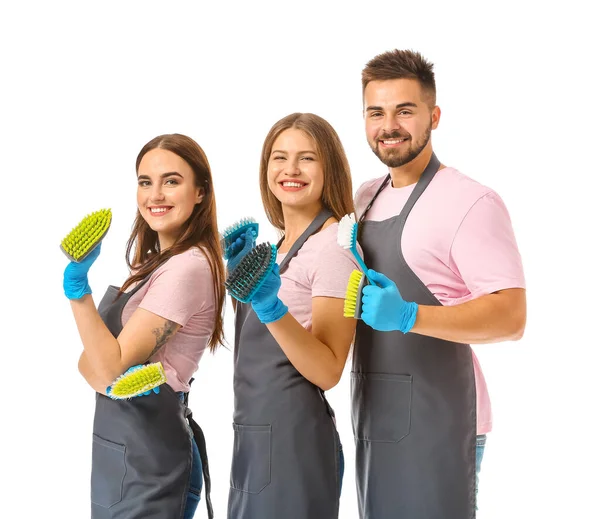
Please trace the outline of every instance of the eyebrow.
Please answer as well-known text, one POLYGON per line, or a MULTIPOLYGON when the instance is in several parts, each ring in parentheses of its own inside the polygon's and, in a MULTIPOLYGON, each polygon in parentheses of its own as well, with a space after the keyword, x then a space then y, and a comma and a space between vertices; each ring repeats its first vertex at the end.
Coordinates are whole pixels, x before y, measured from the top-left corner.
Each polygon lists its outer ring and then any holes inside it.
MULTIPOLYGON (((299 151, 298 154, 304 154, 308 153, 316 155, 316 152, 309 150, 302 150, 304 151, 299 151)), ((271 154, 271 155, 275 153, 282 153, 286 154, 289 152, 282 150, 273 150, 271 154)))
MULTIPOLYGON (((183 176, 177 172, 167 172, 160 175, 160 178, 164 179, 165 178, 172 176, 177 176, 183 179, 183 176)), ((150 177, 147 175, 140 175, 136 178, 141 179, 148 179, 149 181, 150 177)))
MULTIPOLYGON (((403 103, 397 104, 395 108, 398 109, 402 108, 409 107, 417 108, 417 104, 412 102, 405 102, 403 103)), ((383 108, 379 106, 370 106, 366 108, 366 111, 383 111, 383 108)))

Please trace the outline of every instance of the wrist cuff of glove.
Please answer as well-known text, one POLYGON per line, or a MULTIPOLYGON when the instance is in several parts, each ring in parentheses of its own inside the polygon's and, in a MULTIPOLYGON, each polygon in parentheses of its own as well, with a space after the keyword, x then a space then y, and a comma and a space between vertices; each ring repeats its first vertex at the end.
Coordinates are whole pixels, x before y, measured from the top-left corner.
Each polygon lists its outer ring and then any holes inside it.
POLYGON ((87 282, 83 283, 76 283, 72 282, 70 283, 65 283, 64 290, 65 296, 70 300, 77 300, 83 298, 87 294, 92 294, 92 290, 87 282))
POLYGON ((415 302, 407 303, 407 307, 402 319, 401 324, 400 331, 405 334, 411 331, 415 323, 417 314, 418 306, 415 302))
POLYGON ((278 297, 274 303, 265 307, 252 303, 253 308, 259 319, 262 324, 268 324, 279 320, 288 312, 288 308, 278 297))

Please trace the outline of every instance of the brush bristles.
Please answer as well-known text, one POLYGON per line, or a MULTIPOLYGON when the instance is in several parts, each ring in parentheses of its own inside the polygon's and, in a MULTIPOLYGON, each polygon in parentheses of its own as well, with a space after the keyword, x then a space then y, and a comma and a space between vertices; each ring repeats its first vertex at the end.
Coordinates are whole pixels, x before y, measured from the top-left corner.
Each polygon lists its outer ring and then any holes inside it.
POLYGON ((71 261, 78 262, 82 261, 95 247, 104 237, 110 226, 112 218, 112 213, 110 209, 103 209, 90 214, 83 218, 77 226, 71 230, 67 236, 61 241, 61 248, 71 261))
POLYGON ((356 238, 357 226, 354 213, 350 213, 342 217, 338 224, 337 244, 346 249, 350 249, 354 247, 356 243, 356 238))
POLYGON ((232 297, 243 303, 249 303, 273 268, 276 260, 277 250, 275 246, 268 243, 262 243, 253 248, 240 262, 236 268, 228 275, 225 286, 232 297))
POLYGON ((343 316, 349 318, 358 318, 357 313, 358 302, 360 301, 360 293, 362 289, 362 283, 364 275, 361 271, 353 270, 348 281, 344 303, 343 316))
POLYGON ((223 250, 224 258, 227 260, 230 256, 227 251, 230 245, 243 233, 250 229, 257 238, 259 225, 255 219, 251 217, 246 217, 239 220, 225 229, 221 234, 221 245, 223 250))
POLYGON ((166 382, 166 375, 160 362, 140 366, 133 370, 118 377, 113 383, 108 397, 115 399, 128 399, 137 396, 153 389, 166 382))

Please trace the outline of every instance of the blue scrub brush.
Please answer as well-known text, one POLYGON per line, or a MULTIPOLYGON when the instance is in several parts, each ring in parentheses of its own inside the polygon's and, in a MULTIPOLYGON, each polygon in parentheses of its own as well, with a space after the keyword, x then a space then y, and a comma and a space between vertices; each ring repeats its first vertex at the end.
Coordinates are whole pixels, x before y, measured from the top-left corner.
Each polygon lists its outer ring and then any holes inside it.
POLYGON ((225 286, 231 296, 243 303, 248 303, 260 288, 275 265, 277 254, 277 247, 268 243, 260 243, 252 249, 229 274, 225 282, 225 286))
POLYGON ((338 245, 345 249, 349 249, 354 256, 364 274, 370 283, 374 285, 376 284, 367 275, 368 269, 358 252, 357 247, 357 240, 358 224, 356 221, 354 213, 351 213, 344 216, 339 222, 337 239, 338 245))
POLYGON ((225 229, 221 234, 221 244, 225 260, 229 260, 232 255, 232 251, 229 250, 231 245, 244 233, 248 231, 252 232, 255 240, 258 235, 259 225, 255 219, 251 217, 247 217, 239 220, 225 229))

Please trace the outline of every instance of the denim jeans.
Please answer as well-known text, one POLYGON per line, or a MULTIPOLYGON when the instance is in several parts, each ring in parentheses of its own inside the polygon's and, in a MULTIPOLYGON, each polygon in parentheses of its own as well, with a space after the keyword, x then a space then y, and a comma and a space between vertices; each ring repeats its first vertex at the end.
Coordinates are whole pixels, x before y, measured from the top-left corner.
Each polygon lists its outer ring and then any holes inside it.
POLYGON ((486 434, 477 435, 476 442, 476 465, 475 470, 476 468, 476 511, 477 509, 477 498, 479 477, 479 473, 481 469, 481 465, 483 457, 486 441, 486 434))

